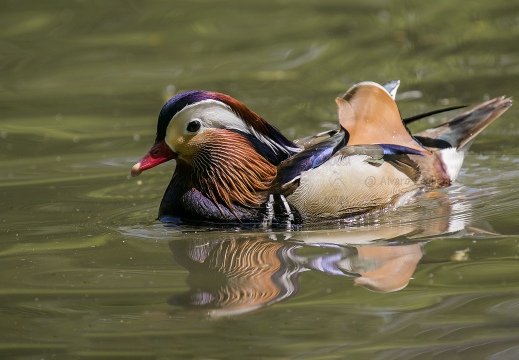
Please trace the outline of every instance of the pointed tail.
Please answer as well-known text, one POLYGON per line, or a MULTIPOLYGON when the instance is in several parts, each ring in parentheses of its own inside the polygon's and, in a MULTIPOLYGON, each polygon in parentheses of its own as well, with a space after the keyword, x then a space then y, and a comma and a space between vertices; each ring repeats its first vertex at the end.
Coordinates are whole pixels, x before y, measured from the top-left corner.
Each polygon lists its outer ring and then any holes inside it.
POLYGON ((465 155, 475 137, 509 108, 512 104, 511 98, 499 97, 480 104, 469 110, 460 114, 444 124, 425 130, 414 135, 417 140, 432 152, 432 156, 421 157, 417 156, 412 156, 413 160, 418 164, 422 177, 422 182, 428 185, 436 187, 441 187, 450 185, 457 177, 461 168, 465 155))
POLYGON ((509 108, 512 104, 511 98, 499 97, 480 104, 473 108, 455 117, 446 123, 430 129, 421 132, 414 135, 421 143, 427 147, 438 148, 444 148, 453 147, 458 151, 462 150, 466 151, 474 138, 490 124, 509 108))

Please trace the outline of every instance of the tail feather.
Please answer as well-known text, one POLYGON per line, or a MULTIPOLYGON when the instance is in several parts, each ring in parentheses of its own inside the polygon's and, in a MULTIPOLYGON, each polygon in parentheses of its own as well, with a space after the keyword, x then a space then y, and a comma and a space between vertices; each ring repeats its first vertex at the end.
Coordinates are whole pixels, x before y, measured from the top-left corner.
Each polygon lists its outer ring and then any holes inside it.
POLYGON ((428 129, 414 135, 416 139, 424 145, 433 154, 430 156, 410 156, 414 162, 418 165, 422 183, 435 187, 442 187, 450 185, 458 176, 466 153, 475 137, 490 124, 507 110, 512 104, 511 98, 499 97, 480 104, 473 108, 455 117, 446 123, 433 128, 428 129))
POLYGON ((500 97, 487 101, 457 116, 448 122, 433 128, 415 134, 415 137, 427 147, 442 148, 454 147, 458 150, 468 150, 468 147, 464 149, 475 137, 512 105, 511 98, 500 97))
POLYGON ((404 123, 404 124, 408 125, 411 123, 423 118, 437 114, 458 109, 468 107, 465 105, 458 105, 460 106, 455 106, 439 109, 424 113, 405 118, 402 119, 404 123))

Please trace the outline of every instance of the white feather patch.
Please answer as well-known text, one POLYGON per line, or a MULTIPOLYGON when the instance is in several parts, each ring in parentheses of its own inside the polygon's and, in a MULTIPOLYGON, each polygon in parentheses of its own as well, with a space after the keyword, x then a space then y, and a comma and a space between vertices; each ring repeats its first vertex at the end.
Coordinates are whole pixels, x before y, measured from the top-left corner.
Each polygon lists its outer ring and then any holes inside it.
POLYGON ((267 137, 259 133, 241 119, 228 105, 216 100, 208 99, 186 106, 173 117, 168 126, 167 132, 169 132, 169 128, 174 126, 178 123, 182 124, 182 131, 184 135, 190 135, 185 126, 191 119, 198 119, 203 123, 200 132, 204 131, 209 128, 230 129, 234 129, 252 135, 265 144, 276 153, 283 152, 290 155, 290 151, 295 152, 301 151, 299 148, 286 148, 267 137))
POLYGON ((448 148, 440 150, 441 158, 446 167, 451 182, 454 182, 457 178, 459 174, 465 155, 465 151, 459 151, 455 148, 448 148))

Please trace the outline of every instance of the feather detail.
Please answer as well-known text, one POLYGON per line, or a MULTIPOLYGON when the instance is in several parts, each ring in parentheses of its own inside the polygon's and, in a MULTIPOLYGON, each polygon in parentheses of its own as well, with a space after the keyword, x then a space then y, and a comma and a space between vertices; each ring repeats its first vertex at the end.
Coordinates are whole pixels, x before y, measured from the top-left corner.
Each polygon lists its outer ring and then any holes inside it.
POLYGON ((341 98, 336 99, 339 115, 339 120, 342 127, 349 133, 350 137, 347 145, 387 144, 398 145, 426 154, 430 153, 412 137, 402 121, 396 104, 389 93, 381 86, 375 83, 369 82, 363 82, 354 86, 341 98))
POLYGON ((277 173, 277 168, 256 152, 249 141, 239 134, 225 129, 211 129, 201 133, 191 139, 191 146, 196 148, 190 163, 192 170, 191 178, 195 188, 213 200, 218 207, 222 204, 232 211, 234 203, 252 207, 260 205, 263 199, 261 193, 268 190, 277 173))
POLYGON ((252 135, 265 142, 276 147, 278 151, 281 151, 291 155, 299 151, 299 149, 293 142, 289 140, 275 127, 266 121, 256 113, 239 101, 227 95, 219 93, 208 92, 213 95, 216 100, 220 101, 228 106, 248 125, 252 135))
POLYGON ((276 190, 286 195, 288 194, 287 189, 292 187, 292 183, 300 178, 302 172, 310 170, 319 166, 329 159, 340 147, 344 141, 344 131, 340 131, 329 137, 325 140, 312 145, 281 163, 277 169, 277 176, 275 182, 275 186, 276 190))
POLYGON ((455 147, 458 151, 470 144, 473 139, 512 105, 512 98, 498 97, 480 104, 458 115, 449 121, 436 127, 428 129, 416 134, 417 138, 427 147, 455 147))
POLYGON ((463 108, 467 107, 467 105, 458 105, 460 106, 455 106, 439 109, 416 115, 402 119, 405 125, 406 124, 407 125, 413 122, 426 117, 437 114, 445 112, 463 108))

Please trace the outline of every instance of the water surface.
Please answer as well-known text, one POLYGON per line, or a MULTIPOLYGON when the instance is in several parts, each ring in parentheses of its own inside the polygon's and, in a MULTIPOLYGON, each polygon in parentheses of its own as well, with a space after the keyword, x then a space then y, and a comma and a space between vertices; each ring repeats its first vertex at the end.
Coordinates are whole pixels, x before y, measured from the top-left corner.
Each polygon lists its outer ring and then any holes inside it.
MULTIPOLYGON (((269 0, 261 2, 199 1, 154 2, 112 1, 3 2, 0 18, 0 151, 1 297, 0 354, 8 359, 169 359, 173 358, 232 359, 515 359, 519 357, 519 257, 518 110, 514 106, 479 136, 465 162, 458 182, 451 188, 422 195, 397 210, 298 230, 232 229, 201 227, 168 228, 155 221, 158 206, 174 166, 164 164, 134 180, 128 177, 131 166, 147 151, 153 141, 156 117, 164 101, 178 91, 203 88, 234 95, 293 139, 335 127, 335 98, 356 82, 402 80, 398 103, 403 117, 449 105, 474 104, 499 95, 516 96, 519 79, 519 5, 508 1, 435 2, 341 1, 298 2, 269 0)), ((448 113, 412 126, 415 131, 445 120, 448 113)))

